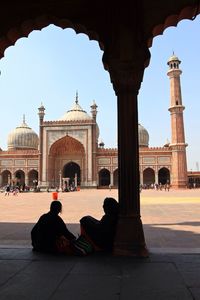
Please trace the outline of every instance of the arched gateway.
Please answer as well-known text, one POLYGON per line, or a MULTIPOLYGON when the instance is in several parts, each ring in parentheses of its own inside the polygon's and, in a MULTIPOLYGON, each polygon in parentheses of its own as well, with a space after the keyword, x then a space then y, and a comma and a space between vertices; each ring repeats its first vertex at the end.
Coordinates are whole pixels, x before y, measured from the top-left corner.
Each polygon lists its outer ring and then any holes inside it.
POLYGON ((63 173, 62 171, 63 178, 68 178, 69 185, 74 184, 81 185, 81 173, 80 166, 76 163, 72 162, 68 162, 63 168, 63 173), (77 183, 76 181, 77 179, 77 183))
MULTIPOLYGON (((67 136, 63 137, 55 142, 51 147, 49 153, 49 180, 50 186, 59 186, 63 182, 62 178, 68 178, 69 184, 75 181, 75 176, 77 176, 77 184, 80 185, 81 183, 81 170, 84 170, 85 160, 85 153, 83 145, 79 141, 74 138, 67 135, 67 136)), ((86 174, 82 174, 83 178, 87 175, 86 174)))

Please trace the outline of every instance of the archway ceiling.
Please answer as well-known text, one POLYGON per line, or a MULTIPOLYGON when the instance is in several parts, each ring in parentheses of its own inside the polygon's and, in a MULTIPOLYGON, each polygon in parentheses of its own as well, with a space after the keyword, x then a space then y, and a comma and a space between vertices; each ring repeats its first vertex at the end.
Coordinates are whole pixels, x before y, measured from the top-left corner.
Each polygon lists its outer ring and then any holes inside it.
POLYGON ((54 24, 63 28, 72 28, 78 33, 86 33, 90 39, 97 40, 102 48, 110 41, 112 34, 117 26, 122 24, 131 27, 134 23, 134 14, 141 16, 140 23, 147 43, 151 47, 152 38, 158 34, 162 34, 165 29, 170 26, 176 26, 179 21, 183 19, 192 19, 195 15, 199 13, 199 1, 195 0, 169 0, 165 1, 155 0, 139 0, 135 1, 131 0, 125 0, 121 3, 117 4, 116 0, 104 1, 106 0, 97 1, 87 0, 83 1, 79 0, 39 0, 29 1, 25 0, 17 1, 7 0, 0 3, 0 57, 2 57, 6 48, 14 44, 20 37, 27 37, 31 31, 44 28, 50 24, 54 24))
POLYGON ((73 138, 69 136, 65 136, 57 141, 51 146, 50 151, 50 155, 55 156, 59 155, 72 154, 83 154, 84 152, 84 148, 82 144, 80 142, 73 138))

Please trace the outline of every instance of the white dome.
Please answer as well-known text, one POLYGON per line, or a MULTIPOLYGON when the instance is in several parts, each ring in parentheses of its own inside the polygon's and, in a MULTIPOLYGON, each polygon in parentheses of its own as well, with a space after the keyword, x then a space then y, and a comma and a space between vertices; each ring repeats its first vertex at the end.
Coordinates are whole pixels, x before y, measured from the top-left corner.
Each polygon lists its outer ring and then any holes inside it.
POLYGON ((8 143, 8 150, 17 149, 38 149, 39 140, 38 135, 25 123, 25 119, 24 117, 22 124, 12 131, 8 136, 7 145, 8 143))
POLYGON ((148 147, 149 143, 149 135, 147 130, 140 124, 138 124, 138 129, 139 143, 139 147, 148 147))
POLYGON ((71 109, 66 112, 59 120, 74 121, 91 120, 92 120, 92 118, 91 116, 87 114, 87 112, 82 109, 78 102, 78 97, 76 97, 76 100, 71 109))

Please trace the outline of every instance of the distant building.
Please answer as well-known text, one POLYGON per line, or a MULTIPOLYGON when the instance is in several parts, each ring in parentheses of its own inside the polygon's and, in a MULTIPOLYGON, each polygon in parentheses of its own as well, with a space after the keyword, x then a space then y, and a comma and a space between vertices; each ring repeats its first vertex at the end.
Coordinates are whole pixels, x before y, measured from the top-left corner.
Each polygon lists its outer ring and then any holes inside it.
MULTIPOLYGON (((59 120, 49 121, 44 121, 45 111, 44 105, 39 106, 39 137, 26 123, 24 118, 22 124, 9 134, 8 139, 8 147, 7 151, 0 151, 0 186, 4 186, 7 184, 33 187, 37 185, 44 188, 52 187, 65 189, 71 186, 92 187, 118 186, 118 154, 117 149, 105 148, 102 140, 98 144, 99 136, 99 128, 96 121, 97 111, 97 106, 95 102, 91 105, 91 112, 90 116, 79 104, 78 95, 76 95, 75 103, 59 120)), ((142 185, 161 184, 169 183, 175 188, 186 188, 188 181, 186 155, 186 149, 183 114, 184 107, 182 104, 180 76, 182 72, 179 68, 180 60, 174 54, 168 61, 169 69, 167 73, 170 80, 170 107, 169 109, 171 117, 171 142, 167 142, 163 147, 149 147, 149 135, 146 129, 138 123, 140 162, 140 182, 142 185)))

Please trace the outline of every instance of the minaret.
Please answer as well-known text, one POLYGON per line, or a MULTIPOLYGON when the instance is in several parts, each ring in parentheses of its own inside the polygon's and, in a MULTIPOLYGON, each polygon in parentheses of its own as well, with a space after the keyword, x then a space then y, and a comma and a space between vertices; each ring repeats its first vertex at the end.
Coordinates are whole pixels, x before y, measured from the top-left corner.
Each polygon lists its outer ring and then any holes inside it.
POLYGON ((98 144, 97 124, 96 122, 97 110, 97 106, 94 100, 93 101, 93 102, 91 106, 90 105, 91 109, 92 118, 93 120, 92 125, 91 129, 92 127, 92 177, 93 185, 96 186, 97 184, 97 168, 96 159, 98 144))
POLYGON ((43 166, 42 161, 43 163, 43 123, 45 112, 45 108, 41 102, 41 106, 38 108, 39 122, 39 164, 38 181, 39 181, 38 184, 40 186, 42 182, 42 178, 43 166))
POLYGON ((187 170, 186 149, 187 145, 185 142, 183 112, 185 108, 182 104, 180 76, 182 72, 179 68, 181 62, 178 57, 173 54, 168 61, 169 69, 167 73, 169 77, 170 81, 170 107, 169 109, 171 117, 171 140, 170 147, 172 151, 172 162, 171 179, 171 183, 172 187, 177 188, 186 188, 188 179, 187 176, 187 170))
POLYGON ((94 121, 96 122, 97 108, 98 107, 95 102, 95 100, 93 100, 93 104, 89 107, 91 107, 91 113, 94 121))

